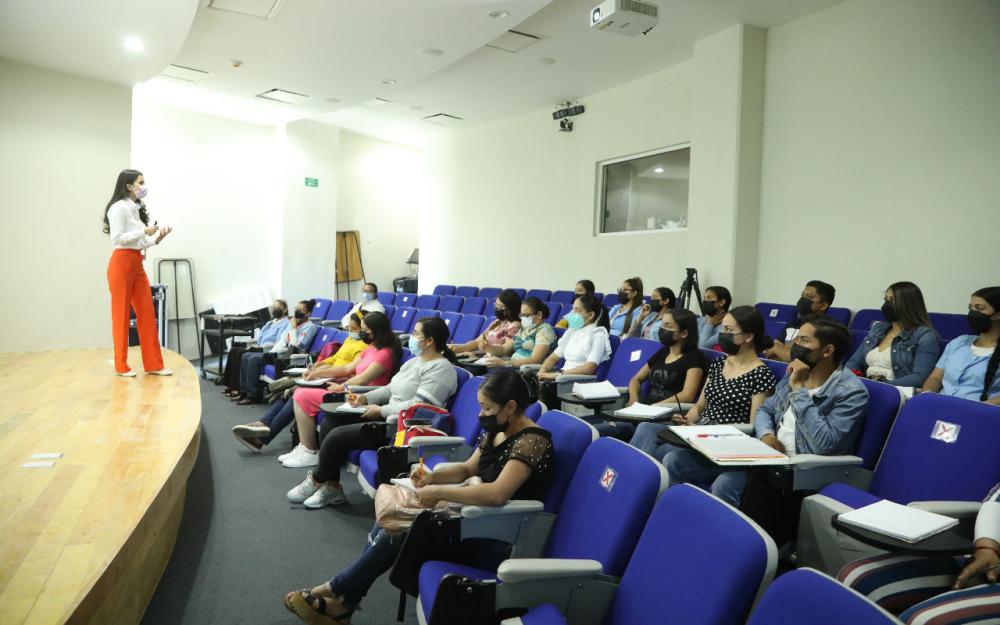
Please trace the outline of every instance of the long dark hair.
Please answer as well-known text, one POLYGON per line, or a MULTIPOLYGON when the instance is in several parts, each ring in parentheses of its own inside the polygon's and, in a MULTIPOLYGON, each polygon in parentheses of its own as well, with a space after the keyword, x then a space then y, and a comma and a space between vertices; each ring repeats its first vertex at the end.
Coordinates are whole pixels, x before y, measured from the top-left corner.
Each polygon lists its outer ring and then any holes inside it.
POLYGON ((635 310, 642 306, 644 297, 642 280, 636 276, 623 281, 633 289, 633 296, 629 303, 621 307, 629 306, 629 311, 625 318, 622 334, 627 334, 630 329, 635 310))
POLYGON ((544 324, 550 313, 550 308, 536 296, 528 296, 523 300, 523 305, 526 305, 537 313, 541 312, 544 324))
POLYGON ((438 317, 423 317, 414 322, 421 325, 423 334, 425 338, 429 338, 434 341, 436 349, 447 359, 453 364, 457 362, 457 358, 453 351, 448 347, 448 341, 450 334, 447 324, 438 317))
MULTIPOLYGON (((980 400, 985 402, 988 398, 989 390, 1000 366, 1000 346, 996 347, 988 363, 984 378, 984 385, 980 400)), ((985 300, 994 310, 994 312, 1000 311, 1000 286, 986 287, 978 290, 972 294, 975 297, 979 297, 985 300)))
MULTIPOLYGON (((118 176, 111 199, 108 201, 103 218, 103 232, 109 234, 110 232, 110 225, 108 217, 108 213, 111 206, 116 202, 128 198, 128 192, 127 185, 134 184, 138 177, 142 175, 141 171, 130 169, 124 169, 118 176)), ((137 200, 139 207, 139 215, 140 219, 145 226, 149 226, 149 216, 144 203, 140 200, 137 200)))
POLYGON ((492 402, 502 407, 509 401, 513 400, 517 407, 517 414, 521 415, 532 401, 528 385, 520 374, 511 369, 503 369, 487 377, 478 390, 492 402))
POLYGON ((932 327, 921 290, 916 284, 908 281, 900 281, 889 286, 893 293, 894 303, 897 319, 903 329, 912 330, 921 326, 932 327))
POLYGON ((728 312, 736 321, 744 333, 748 333, 753 334, 753 341, 755 352, 761 352, 773 346, 774 340, 764 334, 764 320, 761 314, 752 306, 744 305, 730 309, 728 312))
POLYGON ((596 289, 594 284, 592 280, 586 279, 582 279, 575 284, 582 286, 586 293, 586 294, 593 295, 596 289))
POLYGON ((392 374, 399 370, 402 359, 402 348, 397 335, 393 333, 387 316, 382 312, 374 311, 366 314, 363 318, 364 324, 369 328, 372 338, 371 345, 377 349, 389 348, 392 352, 393 363, 392 374))
MULTIPOLYGON (((503 289, 497 296, 497 298, 506 310, 504 320, 509 321, 519 320, 521 303, 521 298, 516 292, 510 289, 503 289)), ((500 319, 498 315, 498 321, 500 319)))
POLYGON ((605 328, 606 330, 610 330, 610 323, 608 317, 608 313, 602 302, 592 295, 582 295, 575 298, 585 310, 595 314, 595 324, 605 328))
POLYGON ((664 311, 670 315, 677 326, 682 330, 687 331, 687 336, 682 342, 681 349, 682 353, 690 352, 698 347, 699 335, 696 315, 688 309, 674 309, 664 311))
POLYGON ((657 293, 660 295, 662 304, 661 303, 662 309, 671 309, 675 307, 676 303, 676 294, 668 287, 658 287, 653 289, 652 293, 657 293))

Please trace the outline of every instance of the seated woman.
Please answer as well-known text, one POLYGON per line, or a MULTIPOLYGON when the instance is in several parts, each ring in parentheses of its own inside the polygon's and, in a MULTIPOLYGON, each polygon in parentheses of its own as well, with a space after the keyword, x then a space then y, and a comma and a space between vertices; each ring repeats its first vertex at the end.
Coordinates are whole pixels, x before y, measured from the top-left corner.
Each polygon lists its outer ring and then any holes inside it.
POLYGON ((315 423, 310 417, 299 422, 300 445, 278 459, 286 466, 316 466, 315 470, 309 472, 303 482, 287 493, 288 500, 294 503, 302 503, 309 508, 320 508, 346 502, 339 479, 341 467, 347 461, 350 451, 361 446, 361 430, 366 421, 382 421, 419 402, 443 407, 457 389, 457 374, 453 365, 455 357, 446 344, 449 332, 445 322, 435 316, 418 319, 410 336, 408 348, 415 355, 403 365, 387 386, 362 394, 349 396, 350 407, 367 407, 362 414, 331 412, 324 417, 323 428, 326 433, 318 450, 315 446, 315 423), (306 446, 307 435, 313 447, 306 446), (312 428, 311 435, 305 432, 312 428))
POLYGON ((343 316, 341 323, 345 328, 348 323, 349 318, 359 313, 363 315, 369 312, 385 312, 384 306, 378 299, 378 290, 376 284, 368 282, 364 284, 361 289, 360 298, 353 306, 349 312, 343 316))
POLYGON ((506 366, 517 367, 534 364, 541 364, 556 346, 557 338, 554 330, 546 321, 549 314, 548 306, 536 297, 530 296, 525 299, 520 308, 520 329, 514 337, 500 346, 488 345, 487 366, 492 367, 506 366))
MULTIPOLYGON (((595 285, 590 279, 585 279, 577 282, 574 289, 575 298, 584 295, 589 295, 593 296, 595 293, 595 285)), ((568 324, 564 315, 556 324, 556 328, 568 328, 568 324)))
MULTIPOLYGON (((709 364, 706 384, 699 400, 686 414, 672 417, 675 424, 716 424, 753 423, 753 416, 775 389, 776 380, 769 367, 756 356, 768 346, 769 340, 764 334, 764 322, 762 316, 752 306, 739 306, 729 311, 723 320, 718 342, 727 356, 709 364)), ((663 458, 671 484, 689 482, 701 486, 711 485, 711 493, 733 505, 738 506, 746 484, 746 471, 723 471, 695 451, 688 449, 671 448, 663 458)))
POLYGON ((700 304, 700 308, 703 316, 698 318, 699 334, 699 347, 703 349, 714 349, 719 342, 718 337, 722 327, 722 322, 732 303, 732 296, 728 288, 721 286, 710 286, 705 291, 704 298, 700 304))
MULTIPOLYGON (((314 299, 299 301, 296 309, 287 329, 268 353, 275 354, 282 354, 291 350, 303 352, 309 348, 318 330, 318 326, 310 321, 309 316, 314 308, 316 303, 314 299)), ((257 352, 248 352, 243 354, 240 361, 240 393, 230 397, 240 405, 246 405, 258 402, 261 397, 261 386, 260 377, 265 361, 265 353, 257 352)))
POLYGON ((867 378, 899 386, 919 386, 930 374, 939 355, 938 338, 930 323, 922 294, 918 286, 910 282, 896 282, 885 291, 884 302, 881 308, 886 321, 874 323, 865 339, 845 365, 849 369, 861 372, 867 378))
POLYGON ((624 336, 631 337, 638 337, 653 340, 658 340, 658 331, 660 327, 661 319, 660 315, 662 311, 673 309, 676 303, 676 297, 673 291, 667 287, 657 287, 652 291, 650 301, 642 306, 635 322, 624 336))
MULTIPOLYGON (((519 375, 511 371, 500 371, 483 382, 477 394, 481 409, 480 419, 484 432, 475 451, 467 461, 448 465, 422 475, 416 469, 412 477, 417 484, 421 504, 430 507, 441 501, 483 506, 499 506, 512 499, 541 499, 548 489, 553 452, 550 434, 525 416, 524 411, 530 402, 528 387, 519 375), (482 484, 457 486, 474 475, 482 479, 482 484)), ((330 580, 308 591, 292 591, 285 596, 285 606, 305 622, 347 623, 374 582, 392 567, 406 537, 405 533, 390 534, 375 524, 358 560, 330 580)), ((483 560, 482 549, 468 548, 470 559, 483 560)), ((496 550, 494 565, 504 558, 506 550, 496 550)))
POLYGON ((554 408, 559 406, 555 381, 560 374, 572 374, 593 375, 601 363, 611 358, 611 348, 608 327, 608 314, 602 303, 591 295, 582 295, 574 301, 572 312, 566 316, 569 328, 559 340, 555 351, 547 357, 538 372, 537 377, 541 383, 539 388, 540 400, 548 406, 554 408), (564 360, 563 366, 560 370, 556 367, 560 359, 564 360))
POLYGON ((498 294, 495 303, 495 312, 496 320, 489 324, 480 336, 466 343, 447 345, 454 354, 466 353, 480 355, 486 352, 489 346, 501 346, 514 337, 520 329, 520 320, 518 314, 521 308, 521 299, 515 292, 509 289, 505 289, 498 294))
MULTIPOLYGON (((364 313, 357 312, 347 317, 347 324, 343 326, 348 333, 347 338, 336 352, 329 357, 310 366, 302 377, 307 380, 329 378, 344 378, 354 374, 348 369, 363 351, 368 348, 368 344, 363 341, 361 337, 364 313)), ((372 314, 378 314, 385 317, 384 313, 378 312, 372 314)))
MULTIPOLYGON (((273 440, 293 419, 298 420, 301 411, 303 425, 317 416, 324 396, 329 392, 342 393, 350 385, 384 386, 399 369, 402 356, 402 350, 397 337, 392 331, 385 315, 379 312, 367 313, 359 325, 359 340, 365 347, 350 364, 336 369, 338 381, 332 382, 326 389, 298 387, 290 397, 276 401, 262 420, 233 427, 232 431, 237 440, 253 451, 258 451, 273 440)), ((316 429, 314 421, 309 427, 299 426, 298 431, 304 440, 309 437, 310 449, 316 449, 315 433, 316 429)), ((315 455, 306 457, 315 459, 315 455)))
POLYGON ((609 325, 610 333, 617 336, 627 335, 633 325, 644 302, 643 297, 643 287, 642 280, 636 276, 625 280, 617 293, 619 303, 612 307, 609 313, 609 325))
POLYGON ((987 287, 973 293, 969 304, 968 321, 970 329, 977 334, 960 336, 949 342, 936 366, 923 385, 924 390, 1000 405, 1000 376, 996 375, 1000 363, 1000 352, 997 348, 997 343, 1000 338, 1000 287, 987 287))
POLYGON ((288 328, 289 323, 287 303, 282 299, 276 299, 270 308, 271 318, 261 329, 256 339, 246 344, 234 345, 227 355, 226 363, 223 375, 223 380, 226 387, 223 393, 231 397, 239 394, 240 381, 239 377, 242 355, 248 351, 254 351, 270 350, 280 337, 288 328), (260 348, 255 350, 251 348, 260 348))
MULTIPOLYGON (((657 339, 665 346, 653 356, 646 363, 630 380, 628 406, 638 402, 664 406, 676 406, 681 403, 692 403, 696 401, 701 391, 709 363, 698 347, 698 328, 696 315, 687 309, 663 310, 660 315, 661 324, 657 339), (640 397, 641 385, 649 379, 649 391, 645 398, 640 397)), ((669 426, 664 423, 640 423, 637 427, 627 423, 615 423, 615 436, 619 438, 618 431, 631 433, 631 445, 659 459, 668 451, 669 446, 659 441, 657 437, 659 432, 669 426)))

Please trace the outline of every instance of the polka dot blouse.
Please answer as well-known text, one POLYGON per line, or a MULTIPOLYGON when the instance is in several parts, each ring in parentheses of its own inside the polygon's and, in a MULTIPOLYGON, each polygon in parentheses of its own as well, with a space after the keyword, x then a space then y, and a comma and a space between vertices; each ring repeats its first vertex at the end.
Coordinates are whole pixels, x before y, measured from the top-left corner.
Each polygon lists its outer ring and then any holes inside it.
POLYGON ((713 361, 709 366, 705 388, 706 407, 700 414, 699 424, 749 423, 750 417, 750 410, 753 396, 760 393, 772 393, 776 385, 776 379, 768 366, 762 363, 755 368, 739 376, 728 379, 722 375, 725 358, 713 361))
POLYGON ((504 467, 511 459, 518 460, 529 466, 532 474, 511 498, 537 500, 542 499, 547 491, 553 459, 553 449, 550 432, 540 427, 528 427, 517 432, 496 446, 486 433, 482 433, 478 446, 480 453, 478 476, 485 482, 493 482, 498 478, 504 467))

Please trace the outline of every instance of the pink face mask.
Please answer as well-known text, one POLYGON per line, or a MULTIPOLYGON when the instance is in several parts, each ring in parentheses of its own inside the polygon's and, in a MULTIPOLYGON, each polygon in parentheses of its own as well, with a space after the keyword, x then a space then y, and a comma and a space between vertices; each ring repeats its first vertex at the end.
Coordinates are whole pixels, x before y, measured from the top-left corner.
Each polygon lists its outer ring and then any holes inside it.
POLYGON ((146 196, 148 192, 147 188, 145 186, 138 188, 135 192, 137 199, 142 199, 146 196))

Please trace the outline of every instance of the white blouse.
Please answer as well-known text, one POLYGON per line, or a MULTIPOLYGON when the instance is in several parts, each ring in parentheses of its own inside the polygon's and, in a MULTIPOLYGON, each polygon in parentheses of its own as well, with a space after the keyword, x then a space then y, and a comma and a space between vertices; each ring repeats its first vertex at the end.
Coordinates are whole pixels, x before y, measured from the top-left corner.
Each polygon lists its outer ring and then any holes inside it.
POLYGON ((892 365, 891 347, 881 351, 877 345, 867 353, 865 358, 867 367, 866 374, 870 377, 874 375, 879 375, 890 381, 894 380, 894 373, 892 365))
POLYGON ((122 249, 143 250, 156 244, 154 237, 145 234, 144 230, 145 226, 139 218, 139 205, 128 197, 114 203, 109 209, 107 214, 109 223, 111 242, 114 249, 122 249))
POLYGON ((608 330, 594 323, 575 330, 570 328, 559 340, 555 352, 560 357, 565 360, 563 370, 577 368, 588 362, 599 365, 611 357, 611 349, 608 330))

